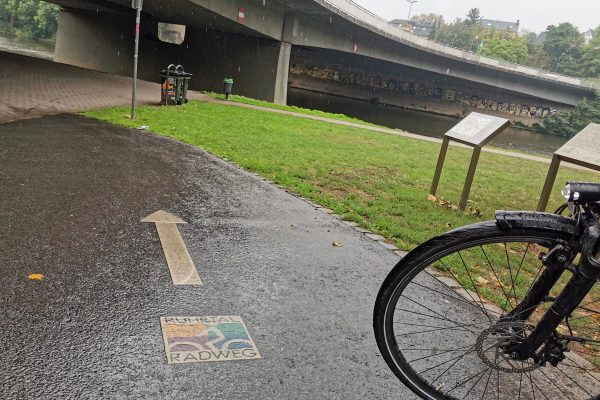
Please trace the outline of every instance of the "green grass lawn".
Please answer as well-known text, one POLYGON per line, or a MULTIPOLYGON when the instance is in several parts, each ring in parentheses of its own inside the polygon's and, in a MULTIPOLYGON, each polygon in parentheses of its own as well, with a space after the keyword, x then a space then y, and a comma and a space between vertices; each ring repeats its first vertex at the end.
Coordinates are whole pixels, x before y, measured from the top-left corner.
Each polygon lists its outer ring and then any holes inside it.
MULTIPOLYGON (((293 112, 337 120, 372 126, 379 126, 374 124, 342 114, 337 114, 329 113, 318 110, 307 109, 295 106, 280 105, 265 101, 238 95, 230 95, 228 101, 245 104, 259 106, 274 109, 293 112)), ((212 92, 205 92, 204 94, 213 98, 221 100, 225 100, 225 96, 223 94, 219 94, 212 92)))
MULTIPOLYGON (((427 198, 440 146, 430 142, 278 114, 210 103, 191 102, 185 106, 175 107, 142 106, 138 110, 138 119, 134 121, 127 119, 128 110, 124 107, 84 113, 89 116, 130 127, 149 125, 152 131, 196 146, 233 161, 246 169, 260 174, 296 193, 334 210, 348 220, 359 222, 362 226, 382 235, 403 249, 410 250, 427 239, 451 228, 493 218, 495 209, 535 209, 549 164, 483 152, 471 192, 470 206, 482 213, 460 212, 450 207, 458 204, 470 157, 470 150, 450 147, 438 193, 451 203, 443 207, 427 198)), ((594 173, 564 168, 559 173, 549 207, 553 209, 561 203, 560 190, 566 180, 598 181, 600 176, 594 173)))

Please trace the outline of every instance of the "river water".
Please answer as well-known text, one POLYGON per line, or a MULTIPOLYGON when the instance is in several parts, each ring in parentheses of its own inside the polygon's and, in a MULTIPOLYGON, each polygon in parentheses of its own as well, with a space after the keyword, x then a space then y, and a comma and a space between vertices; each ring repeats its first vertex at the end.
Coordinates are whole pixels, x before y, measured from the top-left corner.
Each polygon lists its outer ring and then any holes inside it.
MULTIPOLYGON (((320 110, 333 113, 343 114, 369 122, 426 136, 439 138, 460 120, 459 118, 403 109, 395 107, 382 105, 375 105, 368 102, 319 93, 289 87, 288 94, 288 104, 300 107, 320 110)), ((519 150, 532 153, 552 154, 569 139, 520 129, 509 127, 490 143, 491 146, 519 150)))
POLYGON ((34 57, 53 60, 54 44, 47 41, 42 41, 13 36, 10 36, 0 33, 0 50, 21 54, 34 57))

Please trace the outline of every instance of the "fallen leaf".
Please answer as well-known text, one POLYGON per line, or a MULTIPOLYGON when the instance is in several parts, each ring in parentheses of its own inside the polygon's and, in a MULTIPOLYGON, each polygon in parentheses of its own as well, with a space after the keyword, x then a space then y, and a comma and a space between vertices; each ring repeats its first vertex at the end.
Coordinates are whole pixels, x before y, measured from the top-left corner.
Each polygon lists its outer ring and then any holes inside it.
POLYGON ((438 199, 437 197, 431 194, 428 194, 427 199, 432 202, 436 202, 438 199))
POLYGON ((41 274, 30 274, 27 279, 39 281, 43 280, 44 276, 41 274))
POLYGON ((451 227, 454 226, 450 223, 447 223, 446 225, 447 227, 451 227))
POLYGON ((482 277, 477 277, 477 281, 482 284, 485 285, 489 283, 489 281, 482 277))
POLYGON ((342 245, 338 242, 335 241, 331 244, 335 247, 342 247, 342 245))

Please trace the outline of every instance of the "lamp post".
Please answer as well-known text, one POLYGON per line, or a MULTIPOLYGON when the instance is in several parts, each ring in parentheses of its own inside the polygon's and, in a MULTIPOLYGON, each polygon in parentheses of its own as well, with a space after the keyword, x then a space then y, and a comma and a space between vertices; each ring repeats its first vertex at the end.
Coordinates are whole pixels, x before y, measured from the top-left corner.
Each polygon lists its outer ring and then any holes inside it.
POLYGON ((455 42, 455 38, 456 39, 458 35, 456 33, 453 38, 451 43, 451 47, 453 47, 455 42))
POLYGON ((476 40, 480 37, 476 36, 475 36, 472 41, 469 51, 472 52, 472 51, 475 41, 476 40))
POLYGON ((412 8, 413 4, 418 2, 418 0, 406 0, 409 4, 410 2, 408 17, 407 19, 410 20, 411 12, 412 12, 412 8))
POLYGON ((135 39, 134 52, 133 82, 132 93, 131 120, 134 120, 136 111, 136 88, 137 84, 138 62, 139 33, 140 31, 140 22, 143 0, 132 0, 132 6, 136 11, 135 39))
POLYGON ((566 55, 566 52, 563 52, 559 57, 559 58, 556 65, 555 72, 555 73, 558 72, 559 65, 562 58, 562 57, 566 55))

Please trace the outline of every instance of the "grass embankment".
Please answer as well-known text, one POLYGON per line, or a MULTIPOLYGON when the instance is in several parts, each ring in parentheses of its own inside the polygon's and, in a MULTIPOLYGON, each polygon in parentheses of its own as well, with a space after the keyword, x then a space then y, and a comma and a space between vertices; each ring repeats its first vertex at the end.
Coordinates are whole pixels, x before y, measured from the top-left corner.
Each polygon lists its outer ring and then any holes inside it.
MULTIPOLYGON (((459 212, 451 207, 459 200, 471 154, 469 150, 453 147, 449 150, 438 193, 451 202, 445 205, 426 200, 440 147, 438 144, 387 134, 273 113, 211 103, 191 102, 184 106, 171 108, 148 106, 140 107, 137 121, 126 119, 127 109, 119 108, 89 112, 85 114, 128 127, 149 125, 152 131, 202 148, 218 156, 230 159, 248 170, 256 172, 300 195, 334 210, 348 220, 359 222, 363 226, 384 236, 404 250, 409 250, 431 237, 448 229, 491 218, 495 209, 535 209, 548 168, 548 164, 484 152, 481 156, 471 195, 470 207, 477 212, 459 212)), ((559 189, 568 180, 598 181, 598 174, 563 168, 557 179, 549 209, 557 207, 560 203, 559 189)))
MULTIPOLYGON (((318 110, 307 109, 295 106, 280 105, 269 102, 237 95, 230 95, 228 101, 238 103, 256 106, 285 111, 293 112, 325 118, 342 121, 371 126, 378 126, 374 124, 342 114, 337 114, 329 113, 318 110)), ((226 100, 224 95, 211 92, 204 92, 204 94, 218 100, 226 100)))

